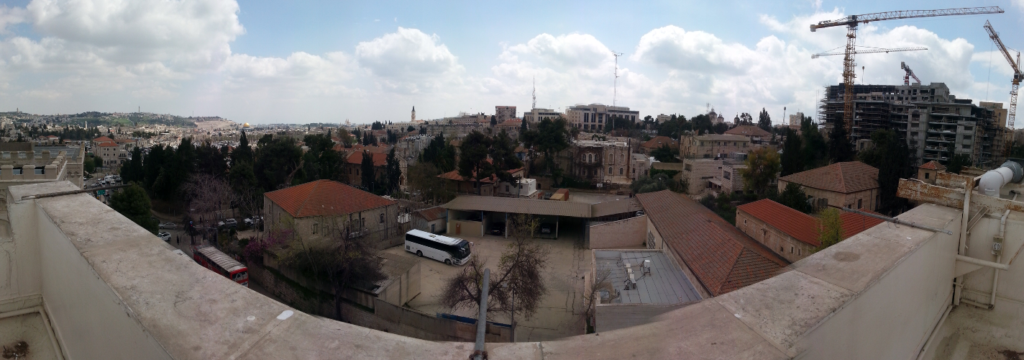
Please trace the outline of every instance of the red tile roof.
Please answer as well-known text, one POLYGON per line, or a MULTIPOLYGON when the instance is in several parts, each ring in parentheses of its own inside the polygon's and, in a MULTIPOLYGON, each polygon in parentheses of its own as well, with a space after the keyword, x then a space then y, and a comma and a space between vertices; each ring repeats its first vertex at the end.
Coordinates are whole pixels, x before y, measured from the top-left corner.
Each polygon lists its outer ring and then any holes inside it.
POLYGON ((919 167, 920 169, 933 170, 943 170, 947 168, 934 160, 927 162, 919 167))
POLYGON ((855 213, 842 211, 840 217, 842 224, 843 233, 842 238, 845 239, 853 236, 885 221, 884 220, 855 213))
POLYGON ((119 145, 115 143, 111 142, 101 142, 96 145, 99 147, 118 147, 119 145))
POLYGON ((378 208, 397 203, 392 201, 338 182, 326 180, 315 181, 271 192, 265 193, 266 198, 283 209, 295 218, 316 216, 341 215, 378 208))
POLYGON ((778 179, 783 181, 795 183, 807 187, 847 194, 872 189, 878 188, 878 169, 858 161, 852 161, 831 164, 827 166, 792 174, 778 179))
POLYGON ((764 199, 738 206, 736 210, 745 212, 755 218, 787 234, 800 241, 816 247, 821 245, 818 239, 820 226, 820 222, 814 217, 768 199, 764 199))
POLYGON ((649 149, 655 149, 660 147, 663 145, 667 145, 672 148, 677 148, 678 144, 670 138, 666 136, 657 136, 642 144, 641 147, 649 149))
POLYGON ((446 216, 447 209, 440 206, 419 210, 413 213, 414 214, 428 221, 432 221, 440 219, 446 216))
POLYGON ((769 137, 772 135, 770 133, 756 126, 748 125, 739 125, 725 132, 724 134, 733 135, 750 136, 765 137, 769 137))
MULTIPOLYGON (((384 166, 386 165, 386 161, 387 155, 380 153, 370 153, 372 157, 373 163, 375 167, 384 166)), ((363 152, 357 151, 350 154, 346 160, 349 164, 353 164, 360 165, 363 160, 363 152)))
POLYGON ((101 136, 93 140, 93 142, 98 144, 107 142, 114 143, 114 140, 110 138, 105 136, 101 136))
POLYGON ((666 246, 683 260, 684 264, 692 271, 699 281, 714 297, 771 277, 780 272, 789 262, 778 256, 702 205, 682 195, 666 190, 659 192, 640 194, 636 196, 650 220, 664 240, 666 246))

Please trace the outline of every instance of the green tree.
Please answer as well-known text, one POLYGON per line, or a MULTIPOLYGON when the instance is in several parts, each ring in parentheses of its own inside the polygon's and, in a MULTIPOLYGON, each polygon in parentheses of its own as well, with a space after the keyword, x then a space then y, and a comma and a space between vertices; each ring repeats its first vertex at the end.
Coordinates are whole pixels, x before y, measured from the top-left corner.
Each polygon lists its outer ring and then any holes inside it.
POLYGON ((665 163, 677 163, 681 161, 676 157, 677 151, 675 151, 666 144, 662 144, 660 147, 651 151, 650 155, 654 157, 657 161, 665 163))
POLYGON ((104 165, 103 158, 98 155, 94 154, 93 157, 92 155, 93 161, 96 167, 104 167, 104 165))
POLYGON ((802 147, 802 142, 800 137, 791 129, 787 128, 785 141, 783 145, 783 153, 781 157, 781 176, 785 176, 791 174, 803 171, 804 169, 802 147))
POLYGON ((778 202, 781 204, 796 210, 809 214, 813 210, 811 205, 808 202, 808 196, 803 191, 800 185, 790 182, 787 185, 782 193, 778 194, 778 202))
POLYGON ((455 147, 448 143, 445 139, 443 133, 438 133, 423 151, 420 156, 420 161, 432 163, 436 168, 442 172, 448 172, 455 169, 455 147))
POLYGON ((364 149, 360 166, 361 186, 371 192, 376 193, 378 187, 376 183, 376 174, 373 159, 373 154, 365 150, 364 149))
POLYGON ((84 171, 88 173, 92 173, 95 171, 95 167, 94 158, 92 157, 86 157, 83 161, 83 165, 84 171))
POLYGON ((885 158, 891 155, 889 151, 893 150, 892 145, 898 141, 896 134, 893 130, 885 129, 875 130, 871 135, 872 148, 860 151, 857 155, 858 160, 873 167, 880 168, 885 158))
POLYGON ((533 147, 545 155, 544 169, 550 174, 555 175, 558 171, 554 158, 555 154, 568 148, 570 144, 567 128, 567 122, 563 117, 559 117, 554 120, 547 118, 537 124, 537 129, 528 131, 522 136, 527 147, 533 147))
POLYGON ((493 164, 488 160, 488 155, 492 140, 485 135, 476 131, 474 131, 463 139, 460 149, 459 168, 457 173, 464 178, 469 178, 474 180, 479 195, 481 191, 480 182, 482 179, 490 177, 494 172, 493 164))
MULTIPOLYGON (((879 201, 878 208, 883 210, 888 213, 899 213, 907 206, 907 200, 897 196, 898 187, 900 179, 911 177, 914 171, 908 147, 905 141, 901 141, 893 136, 891 140, 884 146, 882 154, 884 154, 878 167, 879 169, 878 179, 879 187, 879 201)), ((887 132, 894 134, 892 131, 887 132)))
POLYGON ((493 140, 490 151, 490 156, 492 160, 495 174, 500 181, 509 183, 518 188, 518 178, 512 176, 510 172, 512 170, 521 168, 523 164, 515 154, 516 143, 508 135, 505 130, 501 130, 493 140))
POLYGON ((778 154, 773 150, 767 147, 762 147, 749 153, 745 162, 746 168, 740 170, 740 174, 743 180, 745 191, 752 191, 763 198, 770 185, 775 179, 781 168, 780 160, 778 154))
POLYGON ((494 127, 495 126, 497 125, 497 120, 495 115, 492 115, 490 119, 490 126, 494 127))
POLYGON ((137 224, 155 234, 158 230, 158 221, 152 217, 150 200, 144 189, 136 184, 131 185, 118 191, 111 196, 110 203, 111 208, 137 224))
POLYGON ((240 137, 239 144, 230 154, 232 165, 237 164, 243 162, 247 162, 252 164, 254 160, 254 153, 250 145, 246 135, 245 131, 243 130, 240 137))
POLYGON ((810 117, 805 117, 801 123, 801 136, 803 147, 802 151, 803 155, 803 162, 804 168, 800 171, 817 168, 827 163, 828 147, 826 141, 819 131, 817 126, 810 117))
POLYGON ((125 183, 129 183, 133 182, 142 183, 144 179, 143 158, 142 152, 140 148, 136 147, 132 150, 131 159, 121 170, 121 175, 122 179, 125 183))
POLYGON ((829 137, 828 147, 829 151, 829 160, 833 163, 851 161, 854 155, 853 150, 848 137, 848 133, 843 119, 840 116, 833 124, 829 137))
POLYGON ((669 189, 671 180, 666 174, 657 174, 652 177, 643 176, 638 178, 631 183, 630 188, 633 193, 638 194, 659 191, 669 189))
POLYGON ((972 162, 970 156, 966 154, 956 154, 955 143, 950 142, 947 151, 946 170, 947 172, 959 174, 962 169, 967 166, 971 166, 972 162))
POLYGON ((266 135, 259 141, 255 155, 254 173, 263 191, 272 191, 288 185, 286 181, 299 167, 303 151, 298 146, 294 139, 287 137, 274 137, 270 135, 266 135))
POLYGON ((821 225, 818 238, 820 245, 815 251, 818 251, 822 250, 839 242, 843 239, 842 221, 839 210, 832 208, 827 208, 818 214, 821 225))
POLYGON ((759 115, 759 119, 757 125, 760 128, 768 132, 772 132, 772 123, 769 115, 763 107, 759 115))
POLYGON ((385 177, 386 175, 387 190, 386 192, 390 194, 398 191, 400 187, 401 183, 402 174, 399 161, 398 161, 395 148, 393 146, 386 158, 385 177))

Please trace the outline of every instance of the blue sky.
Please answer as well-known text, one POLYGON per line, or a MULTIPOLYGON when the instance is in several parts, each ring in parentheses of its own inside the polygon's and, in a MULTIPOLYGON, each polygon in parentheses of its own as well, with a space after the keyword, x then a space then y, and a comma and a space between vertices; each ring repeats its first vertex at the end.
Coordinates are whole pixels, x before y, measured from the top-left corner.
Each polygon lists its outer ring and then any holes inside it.
POLYGON ((989 19, 1010 48, 1024 48, 1021 32, 1024 1, 994 1, 983 4, 949 1, 860 1, 853 3, 818 1, 769 2, 765 1, 549 2, 423 2, 249 1, 197 0, 69 1, 0 1, 0 109, 49 114, 88 111, 145 111, 183 115, 217 115, 241 122, 270 123, 405 121, 413 105, 422 120, 470 112, 493 113, 494 105, 516 105, 521 112, 530 107, 533 79, 537 84, 537 106, 561 110, 576 103, 612 103, 614 62, 612 51, 620 52, 617 103, 650 115, 677 113, 689 116, 704 112, 708 103, 731 120, 736 113, 766 110, 781 124, 783 107, 810 112, 822 87, 841 81, 841 56, 810 59, 811 54, 843 46, 845 29, 825 29, 812 34, 807 26, 818 21, 878 11, 997 5, 1007 11, 1003 14, 888 21, 861 26, 858 44, 879 47, 926 46, 928 51, 858 56, 858 81, 879 84, 901 84, 900 61, 907 61, 924 83, 944 82, 961 98, 1006 102, 1011 69, 993 48, 981 25, 989 19))

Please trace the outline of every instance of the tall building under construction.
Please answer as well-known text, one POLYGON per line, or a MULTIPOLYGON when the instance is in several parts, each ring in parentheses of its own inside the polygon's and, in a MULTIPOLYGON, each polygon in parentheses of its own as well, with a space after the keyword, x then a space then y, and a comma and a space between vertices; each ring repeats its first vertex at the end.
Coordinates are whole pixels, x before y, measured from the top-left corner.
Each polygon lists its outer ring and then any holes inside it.
MULTIPOLYGON (((988 103, 976 106, 970 99, 957 99, 944 83, 932 83, 928 85, 854 85, 855 94, 853 124, 845 124, 850 131, 850 140, 860 149, 869 142, 871 133, 881 129, 894 129, 901 140, 906 141, 917 166, 934 159, 944 163, 949 160, 951 144, 957 154, 968 154, 975 166, 986 167, 1002 163, 1006 114, 1000 104, 988 103)), ((826 95, 819 104, 819 118, 824 119, 826 126, 830 131, 835 121, 842 120, 844 113, 844 85, 826 86, 826 95)))

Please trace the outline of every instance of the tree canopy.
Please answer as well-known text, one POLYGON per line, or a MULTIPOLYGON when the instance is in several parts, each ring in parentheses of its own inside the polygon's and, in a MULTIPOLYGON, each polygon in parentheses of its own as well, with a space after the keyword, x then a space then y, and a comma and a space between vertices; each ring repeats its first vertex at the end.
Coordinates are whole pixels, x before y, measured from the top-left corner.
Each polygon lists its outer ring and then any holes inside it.
POLYGON ((780 160, 778 154, 770 148, 766 147, 762 147, 748 153, 748 157, 745 162, 746 168, 739 171, 743 179, 745 191, 752 191, 762 197, 765 195, 769 186, 775 179, 781 168, 780 160))
POLYGON ((110 199, 110 204, 111 208, 137 224, 155 234, 158 232, 158 221, 152 217, 151 210, 151 203, 149 197, 144 190, 137 184, 132 184, 127 187, 115 192, 110 199))

